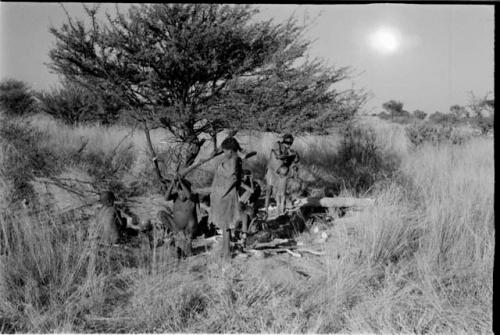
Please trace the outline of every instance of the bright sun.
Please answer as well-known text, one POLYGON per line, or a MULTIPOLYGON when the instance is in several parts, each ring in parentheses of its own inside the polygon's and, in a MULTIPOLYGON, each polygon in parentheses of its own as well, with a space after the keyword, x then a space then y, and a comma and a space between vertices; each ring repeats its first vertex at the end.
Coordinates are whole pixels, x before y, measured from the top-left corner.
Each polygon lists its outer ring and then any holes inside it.
POLYGON ((395 30, 391 28, 383 27, 377 30, 369 36, 370 45, 377 51, 384 54, 391 54, 395 52, 398 48, 400 44, 399 33, 395 30))

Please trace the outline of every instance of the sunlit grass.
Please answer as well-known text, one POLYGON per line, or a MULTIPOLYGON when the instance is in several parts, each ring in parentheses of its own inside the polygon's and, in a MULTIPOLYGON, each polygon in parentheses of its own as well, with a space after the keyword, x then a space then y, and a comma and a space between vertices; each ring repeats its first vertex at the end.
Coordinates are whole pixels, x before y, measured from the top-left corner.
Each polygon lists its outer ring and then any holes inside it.
MULTIPOLYGON (((492 279, 494 248, 494 161, 492 140, 479 138, 460 146, 424 146, 410 150, 401 143, 399 128, 390 133, 390 126, 379 125, 376 132, 381 149, 397 154, 401 163, 396 177, 369 192, 377 205, 348 220, 340 220, 322 224, 330 237, 321 249, 326 255, 294 258, 287 254, 261 259, 234 259, 226 265, 213 254, 199 255, 176 264, 165 251, 157 250, 154 261, 149 253, 135 256, 135 267, 121 260, 113 271, 107 272, 104 260, 83 238, 89 223, 74 218, 76 229, 66 229, 58 219, 43 211, 35 216, 12 209, 0 217, 2 243, 8 242, 9 253, 0 257, 0 328, 4 331, 41 332, 145 332, 334 333, 491 333, 492 279)), ((89 139, 86 151, 111 152, 132 129, 116 127, 68 127, 44 119, 35 126, 51 135, 41 145, 57 151, 73 151, 81 147, 82 140, 89 139)), ((336 171, 319 162, 331 160, 340 148, 341 138, 333 136, 297 138, 296 147, 308 162, 317 161, 326 177, 335 178, 336 171)), ((252 164, 263 165, 270 146, 276 139, 276 134, 238 134, 242 147, 260 152, 252 164)), ((121 143, 129 141, 135 154, 144 155, 143 165, 148 165, 144 134, 137 130, 121 143)), ((2 193, 13 186, 0 174, 2 193)), ((12 152, 5 142, 0 148, 2 156, 12 152)), ((160 143, 161 135, 154 135, 154 143, 160 143)))

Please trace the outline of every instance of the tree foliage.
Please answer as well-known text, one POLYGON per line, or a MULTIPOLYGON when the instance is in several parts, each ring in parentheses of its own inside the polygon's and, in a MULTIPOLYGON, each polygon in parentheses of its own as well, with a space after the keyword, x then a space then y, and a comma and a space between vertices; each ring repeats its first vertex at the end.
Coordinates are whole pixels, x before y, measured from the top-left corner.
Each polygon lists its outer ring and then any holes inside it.
POLYGON ((105 125, 114 123, 118 120, 121 110, 126 107, 119 99, 110 94, 103 93, 98 94, 76 83, 69 81, 64 81, 60 88, 54 88, 49 91, 39 93, 38 95, 40 102, 40 109, 46 113, 51 115, 69 124, 92 122, 98 122, 105 125))
POLYGON ((276 24, 271 20, 257 22, 254 18, 258 10, 246 5, 194 4, 154 4, 148 5, 132 6, 126 15, 117 11, 115 16, 108 14, 106 22, 98 22, 95 9, 85 7, 90 23, 87 27, 83 21, 70 19, 58 29, 49 29, 56 39, 56 45, 50 52, 50 68, 69 79, 96 90, 113 92, 133 109, 138 120, 147 120, 155 125, 169 129, 178 140, 192 145, 195 156, 203 143, 200 134, 206 132, 212 135, 225 128, 240 128, 294 132, 319 131, 351 117, 367 98, 363 93, 352 90, 340 92, 333 88, 333 84, 346 79, 349 73, 349 67, 333 68, 316 59, 308 59, 306 52, 311 42, 303 38, 305 28, 291 18, 284 23, 276 24))
POLYGON ((464 106, 459 105, 455 104, 450 107, 450 112, 459 118, 468 118, 470 117, 470 113, 468 109, 464 106))
POLYGON ((405 114, 403 108, 404 104, 402 102, 394 100, 390 100, 382 104, 382 107, 393 117, 402 116, 406 116, 403 114, 405 114))
POLYGON ((469 94, 469 102, 467 106, 473 113, 473 124, 480 130, 482 134, 486 134, 493 130, 494 124, 494 98, 490 98, 490 91, 485 95, 481 97, 476 96, 472 91, 469 94))
POLYGON ((8 115, 22 115, 30 113, 34 110, 35 105, 35 101, 31 90, 26 83, 15 79, 5 79, 0 84, 0 108, 8 115))
POLYGON ((423 112, 425 111, 419 110, 418 109, 413 111, 412 116, 420 120, 424 120, 427 116, 427 113, 423 112))

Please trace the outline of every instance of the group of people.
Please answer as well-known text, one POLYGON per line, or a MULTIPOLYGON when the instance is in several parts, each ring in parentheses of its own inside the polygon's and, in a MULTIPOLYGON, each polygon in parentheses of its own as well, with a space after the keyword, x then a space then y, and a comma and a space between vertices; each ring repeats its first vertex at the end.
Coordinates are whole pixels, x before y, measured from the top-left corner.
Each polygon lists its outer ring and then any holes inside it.
MULTIPOLYGON (((221 143, 222 155, 216 166, 211 188, 208 221, 220 229, 222 234, 222 242, 221 253, 224 258, 231 258, 230 246, 231 236, 239 235, 242 246, 245 246, 249 226, 255 217, 257 209, 256 203, 260 195, 259 186, 253 179, 250 171, 243 169, 243 161, 240 155, 245 154, 235 137, 228 137, 221 143)), ((189 256, 192 252, 192 241, 195 236, 200 208, 200 200, 196 194, 192 192, 190 183, 186 180, 177 176, 171 183, 167 192, 167 200, 173 200, 172 215, 160 210, 159 217, 174 237, 174 244, 179 256, 189 256)), ((276 142, 271 149, 266 169, 265 180, 266 184, 265 209, 267 215, 271 196, 275 199, 280 213, 284 212, 287 193, 287 188, 294 185, 289 180, 297 178, 299 156, 291 147, 295 138, 290 134, 285 134, 280 141, 276 142)), ((117 243, 120 237, 119 226, 143 231, 146 227, 130 227, 122 222, 127 221, 114 209, 110 194, 106 193, 100 199, 103 206, 99 209, 98 216, 99 222, 99 214, 106 213, 109 222, 107 230, 108 243, 117 243)))

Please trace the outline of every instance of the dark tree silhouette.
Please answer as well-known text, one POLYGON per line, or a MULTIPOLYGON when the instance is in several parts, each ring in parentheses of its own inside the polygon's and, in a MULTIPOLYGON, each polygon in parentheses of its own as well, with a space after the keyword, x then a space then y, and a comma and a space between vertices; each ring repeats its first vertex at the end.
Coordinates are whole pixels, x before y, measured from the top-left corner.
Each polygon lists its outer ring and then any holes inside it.
POLYGON ((185 164, 191 164, 203 144, 202 133, 210 133, 215 142, 215 136, 221 129, 252 129, 295 132, 320 131, 352 117, 366 99, 364 92, 349 90, 340 93, 332 85, 347 78, 350 67, 334 68, 317 59, 308 59, 306 52, 311 43, 303 37, 305 26, 301 26, 292 18, 281 24, 276 24, 271 20, 257 22, 254 17, 258 10, 246 5, 194 4, 151 4, 131 7, 126 15, 117 11, 113 18, 109 13, 105 22, 97 21, 97 8, 85 8, 91 24, 87 27, 82 20, 70 19, 58 29, 49 29, 56 39, 56 45, 50 52, 50 69, 69 79, 101 92, 113 92, 133 110, 135 119, 169 129, 179 141, 189 145, 185 164))
POLYGON ((25 82, 14 79, 5 79, 0 84, 0 109, 8 115, 22 115, 30 113, 35 109, 35 102, 33 93, 29 87, 25 82))

